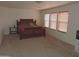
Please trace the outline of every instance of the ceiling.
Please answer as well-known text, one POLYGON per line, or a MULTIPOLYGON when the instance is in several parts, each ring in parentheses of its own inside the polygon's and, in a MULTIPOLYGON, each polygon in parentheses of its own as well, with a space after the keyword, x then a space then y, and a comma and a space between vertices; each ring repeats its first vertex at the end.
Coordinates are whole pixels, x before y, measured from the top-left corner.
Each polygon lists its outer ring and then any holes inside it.
POLYGON ((55 6, 63 5, 71 2, 69 1, 39 1, 41 2, 33 1, 0 1, 0 6, 5 7, 11 8, 15 8, 28 9, 35 9, 40 10, 48 8, 57 7, 55 6))

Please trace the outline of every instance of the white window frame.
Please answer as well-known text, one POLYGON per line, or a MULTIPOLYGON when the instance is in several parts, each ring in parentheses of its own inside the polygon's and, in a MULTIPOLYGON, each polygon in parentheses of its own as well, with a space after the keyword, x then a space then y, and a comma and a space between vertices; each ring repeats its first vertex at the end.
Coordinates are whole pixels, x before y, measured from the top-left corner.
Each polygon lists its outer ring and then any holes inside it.
MULTIPOLYGON (((58 13, 58 17, 57 21, 58 19, 57 24, 57 30, 63 32, 67 32, 68 30, 68 26, 69 16, 69 12, 67 11, 62 11, 64 12, 60 12, 58 13), (60 30, 59 28, 59 26, 60 28, 59 23, 61 23, 59 20, 59 14, 62 13, 68 13, 68 14, 67 18, 68 16, 67 21, 67 25, 66 31, 64 30, 60 30)), ((66 23, 66 22, 62 21, 62 22, 66 23)))
POLYGON ((50 13, 49 25, 50 25, 49 28, 52 29, 56 30, 57 28, 57 15, 56 16, 56 20, 55 18, 56 22, 55 20, 54 22, 51 18, 53 14, 57 14, 58 13, 55 12, 51 14, 50 13), (56 23, 55 27, 56 25, 56 28, 52 27, 52 23, 55 22, 56 23))
MULTIPOLYGON (((49 14, 49 26, 45 28, 55 29, 53 30, 55 30, 63 32, 67 32, 68 31, 68 26, 69 16, 69 12, 67 11, 63 11, 61 12, 56 12, 49 14), (64 13, 67 12, 68 14, 68 16, 67 27, 66 29, 67 31, 62 31, 58 29, 59 25, 59 13, 64 13), (51 20, 50 22, 51 18, 51 14, 55 14, 53 13, 57 13, 57 17, 56 24, 56 28, 51 28, 51 20)), ((44 28, 45 26, 45 19, 44 21, 44 28)))
POLYGON ((46 23, 45 15, 46 16, 48 14, 45 14, 44 17, 44 27, 49 28, 50 22, 49 24, 50 17, 50 13, 49 16, 48 25, 47 27, 45 23, 46 23))

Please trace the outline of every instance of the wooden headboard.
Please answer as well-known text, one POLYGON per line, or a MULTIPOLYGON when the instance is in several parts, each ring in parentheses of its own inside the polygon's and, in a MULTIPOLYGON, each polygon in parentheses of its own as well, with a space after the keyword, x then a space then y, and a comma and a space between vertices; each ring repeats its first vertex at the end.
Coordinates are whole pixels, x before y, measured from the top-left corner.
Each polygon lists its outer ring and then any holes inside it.
POLYGON ((20 21, 17 20, 17 34, 18 32, 18 28, 21 23, 23 24, 27 24, 32 23, 36 25, 36 21, 35 21, 32 19, 20 19, 20 21))
POLYGON ((20 19, 20 23, 21 22, 29 23, 34 22, 33 19, 20 19))

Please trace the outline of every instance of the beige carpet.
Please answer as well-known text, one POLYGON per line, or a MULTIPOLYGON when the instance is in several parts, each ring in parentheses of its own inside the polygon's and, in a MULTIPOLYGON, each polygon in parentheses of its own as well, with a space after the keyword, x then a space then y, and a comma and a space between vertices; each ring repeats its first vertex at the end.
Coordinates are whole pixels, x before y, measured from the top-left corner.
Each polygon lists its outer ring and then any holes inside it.
POLYGON ((59 47, 57 47, 54 45, 50 44, 47 40, 47 38, 43 37, 31 38, 27 39, 19 40, 19 37, 16 35, 7 35, 9 36, 5 36, 3 42, 2 46, 0 48, 0 56, 4 56, 17 57, 60 57, 73 56, 73 55, 72 51, 71 53, 59 47))

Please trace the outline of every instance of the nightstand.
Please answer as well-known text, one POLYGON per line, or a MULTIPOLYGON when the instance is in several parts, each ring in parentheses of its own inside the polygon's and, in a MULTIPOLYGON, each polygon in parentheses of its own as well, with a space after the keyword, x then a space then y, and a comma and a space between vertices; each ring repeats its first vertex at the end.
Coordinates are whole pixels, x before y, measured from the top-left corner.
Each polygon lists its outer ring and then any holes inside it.
POLYGON ((9 27, 9 34, 16 34, 17 32, 17 27, 13 26, 15 27, 9 27))

